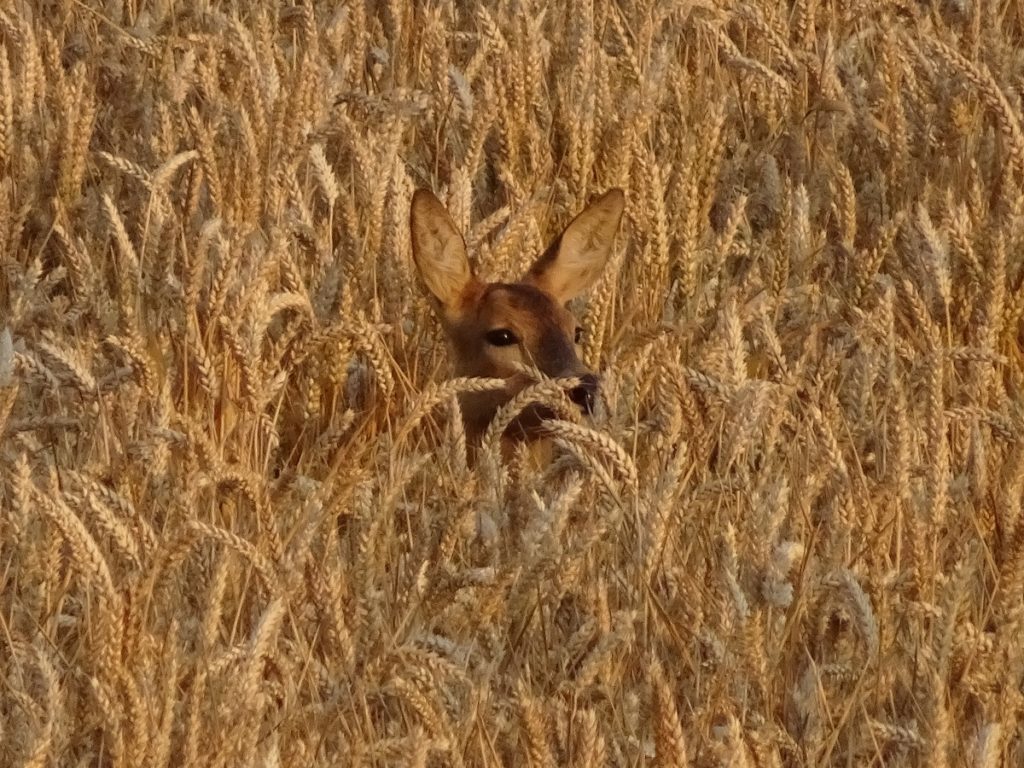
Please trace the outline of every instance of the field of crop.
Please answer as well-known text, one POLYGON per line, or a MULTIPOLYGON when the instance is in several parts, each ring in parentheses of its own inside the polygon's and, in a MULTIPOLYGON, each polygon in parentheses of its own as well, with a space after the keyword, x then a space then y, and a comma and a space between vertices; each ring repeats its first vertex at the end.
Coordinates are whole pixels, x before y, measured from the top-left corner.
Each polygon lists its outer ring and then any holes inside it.
POLYGON ((1018 766, 1024 763, 1024 290, 1024 4, 1016 0, 642 0, 344 1, 10 0, 0 15, 0 766, 1018 766), (494 429, 470 463, 456 396, 478 382, 450 379, 450 354, 410 261, 409 200, 424 185, 446 202, 484 276, 514 280, 587 200, 615 185, 626 190, 627 209, 609 270, 578 309, 586 362, 603 374, 603 405, 593 418, 576 417, 559 389, 539 378, 533 392, 574 418, 550 423, 549 464, 524 449, 503 463, 494 429))

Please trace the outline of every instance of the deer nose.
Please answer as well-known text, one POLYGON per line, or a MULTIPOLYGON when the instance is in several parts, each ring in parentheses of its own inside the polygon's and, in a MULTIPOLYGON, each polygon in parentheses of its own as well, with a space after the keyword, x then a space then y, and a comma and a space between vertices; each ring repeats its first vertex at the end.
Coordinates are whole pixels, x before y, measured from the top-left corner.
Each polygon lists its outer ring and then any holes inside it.
POLYGON ((570 398, 584 413, 589 414, 593 413, 594 406, 599 385, 597 376, 593 374, 586 374, 580 377, 580 384, 572 389, 569 393, 570 398))

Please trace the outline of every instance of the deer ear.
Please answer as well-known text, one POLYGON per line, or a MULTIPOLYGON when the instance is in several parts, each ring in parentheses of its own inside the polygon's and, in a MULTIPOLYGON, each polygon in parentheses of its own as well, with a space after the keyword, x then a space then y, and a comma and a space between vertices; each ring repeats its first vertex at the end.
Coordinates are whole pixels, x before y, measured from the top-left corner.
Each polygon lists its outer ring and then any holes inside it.
POLYGON ((525 279, 553 297, 560 303, 565 303, 590 289, 600 276, 609 258, 624 209, 625 196, 621 189, 613 188, 597 199, 573 219, 559 237, 531 267, 525 279))
POLYGON ((464 241, 447 211, 434 194, 427 189, 419 189, 414 193, 411 204, 410 223, 413 258, 420 276, 429 292, 436 300, 446 316, 457 313, 465 296, 477 282, 470 265, 464 241))

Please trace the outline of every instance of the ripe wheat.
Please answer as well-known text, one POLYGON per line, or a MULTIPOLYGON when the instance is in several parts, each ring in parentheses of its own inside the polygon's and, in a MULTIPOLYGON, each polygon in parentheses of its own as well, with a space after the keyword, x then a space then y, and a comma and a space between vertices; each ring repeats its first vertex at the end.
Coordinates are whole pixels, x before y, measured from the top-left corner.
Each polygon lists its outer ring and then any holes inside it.
POLYGON ((433 3, 69 3, 10 0, 0 11, 0 766, 446 765, 1019 765, 1024 759, 1024 515, 1024 356, 1024 180, 1019 3, 740 0, 433 3), (586 206, 611 188, 617 235, 583 301, 569 305, 585 331, 571 365, 546 366, 538 355, 476 370, 457 368, 420 279, 408 215, 419 187, 444 195, 447 221, 488 280, 513 284, 586 206), (548 462, 501 438, 533 404, 547 408, 548 462), (585 420, 564 390, 599 372, 601 405, 585 420), (494 399, 468 423, 462 417, 472 398, 494 399))

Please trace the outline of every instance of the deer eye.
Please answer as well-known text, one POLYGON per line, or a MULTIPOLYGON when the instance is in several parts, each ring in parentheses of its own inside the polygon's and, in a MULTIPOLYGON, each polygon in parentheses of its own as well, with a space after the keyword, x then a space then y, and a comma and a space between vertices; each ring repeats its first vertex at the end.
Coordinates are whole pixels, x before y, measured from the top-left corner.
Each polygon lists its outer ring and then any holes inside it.
POLYGON ((489 331, 485 334, 485 338, 489 344, 499 347, 507 346, 518 343, 519 339, 511 330, 502 328, 489 331))
POLYGON ((576 344, 581 343, 584 331, 583 327, 575 327, 574 340, 576 344))

